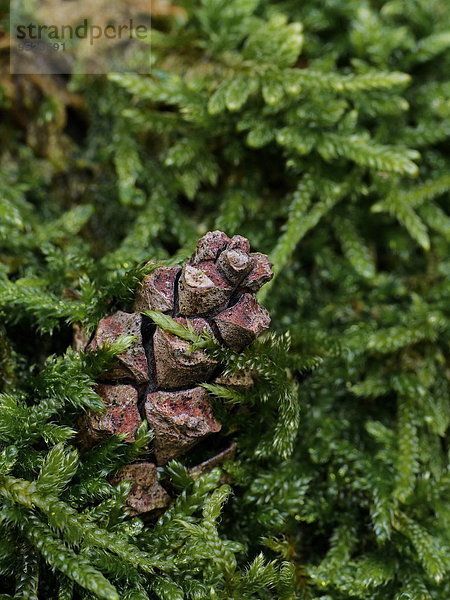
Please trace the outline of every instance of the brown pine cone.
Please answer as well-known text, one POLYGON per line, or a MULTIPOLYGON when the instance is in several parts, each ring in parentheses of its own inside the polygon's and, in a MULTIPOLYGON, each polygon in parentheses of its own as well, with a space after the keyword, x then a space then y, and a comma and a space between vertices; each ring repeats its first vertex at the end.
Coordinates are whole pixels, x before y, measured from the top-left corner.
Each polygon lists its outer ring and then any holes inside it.
MULTIPOLYGON (((135 335, 134 344, 116 359, 114 366, 103 377, 96 390, 105 402, 107 412, 85 414, 80 427, 80 446, 87 448, 108 435, 122 433, 127 441, 132 441, 142 417, 147 420, 154 433, 154 440, 150 449, 158 465, 163 465, 171 459, 183 454, 207 436, 219 432, 222 426, 214 417, 207 391, 198 384, 212 382, 244 388, 252 385, 253 380, 250 373, 241 372, 227 378, 221 375, 221 366, 202 349, 192 351, 190 343, 162 329, 140 313, 147 310, 158 311, 169 315, 183 325, 190 324, 196 333, 206 331, 216 337, 219 342, 234 351, 240 351, 269 327, 270 319, 267 310, 258 303, 254 295, 273 275, 267 255, 250 252, 250 245, 247 239, 237 235, 230 239, 224 232, 212 231, 201 238, 191 259, 182 267, 159 267, 145 277, 137 290, 133 313, 117 312, 101 320, 87 350, 93 350, 123 334, 135 335)), ((156 465, 147 461, 123 467, 111 482, 128 480, 133 483, 128 500, 130 514, 145 514, 168 506, 170 498, 158 482, 156 465)))

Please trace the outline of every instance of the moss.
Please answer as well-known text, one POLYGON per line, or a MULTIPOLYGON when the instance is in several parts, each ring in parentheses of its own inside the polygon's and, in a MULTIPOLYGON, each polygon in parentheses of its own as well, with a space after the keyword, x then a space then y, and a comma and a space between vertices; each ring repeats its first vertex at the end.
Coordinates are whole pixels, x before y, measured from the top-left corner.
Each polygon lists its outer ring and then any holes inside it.
MULTIPOLYGON (((450 420, 448 372, 449 241, 448 192, 450 10, 445 0, 256 1, 185 1, 179 10, 155 17, 152 41, 153 67, 150 75, 114 74, 103 77, 72 76, 68 82, 50 77, 8 76, 6 48, 1 55, 0 295, 2 391, 0 417, 0 593, 31 598, 259 598, 443 600, 449 597, 448 425, 450 420), (193 482, 185 465, 173 462, 162 475, 179 494, 178 504, 155 523, 143 527, 139 520, 123 521, 126 487, 111 488, 107 475, 141 455, 149 432, 143 431, 132 446, 115 438, 77 458, 72 445, 80 412, 101 406, 91 384, 120 347, 91 356, 65 351, 73 325, 93 330, 101 317, 115 310, 128 310, 148 259, 175 265, 190 254, 199 236, 215 228, 249 237, 253 248, 270 255, 277 275, 263 297, 273 319, 272 334, 241 358, 227 356, 233 369, 245 360, 261 374, 251 395, 228 394, 227 438, 237 441, 236 458, 193 482)), ((227 396, 222 385, 210 392, 227 396)), ((207 447, 198 461, 209 459, 207 447)))

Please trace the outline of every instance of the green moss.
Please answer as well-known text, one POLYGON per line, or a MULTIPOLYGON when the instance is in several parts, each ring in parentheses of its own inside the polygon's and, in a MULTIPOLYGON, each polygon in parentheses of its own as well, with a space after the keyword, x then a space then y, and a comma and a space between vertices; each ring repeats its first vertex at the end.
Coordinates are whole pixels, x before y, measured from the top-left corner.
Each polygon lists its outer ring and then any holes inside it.
POLYGON ((448 368, 450 219, 448 215, 450 110, 450 9, 446 0, 357 0, 299 1, 185 0, 183 13, 154 19, 151 75, 112 74, 108 77, 71 77, 70 90, 48 80, 1 77, 0 226, 0 312, 4 325, 0 332, 1 401, 0 408, 0 594, 6 598, 244 599, 255 598, 334 600, 446 600, 449 596, 450 520, 447 431, 450 418, 448 368), (153 526, 123 520, 124 489, 109 486, 107 475, 142 451, 146 431, 132 448, 115 438, 80 458, 71 446, 80 410, 99 405, 90 384, 118 348, 90 357, 67 351, 73 323, 92 328, 106 311, 128 306, 148 259, 175 262, 189 254, 198 236, 213 227, 247 236, 256 249, 271 254, 277 276, 263 298, 272 315, 274 333, 241 357, 227 356, 230 369, 250 363, 262 376, 254 391, 241 397, 216 386, 211 392, 251 411, 251 420, 227 416, 228 432, 238 443, 237 460, 226 465, 228 488, 217 470, 194 482, 181 464, 175 462, 165 474, 181 492, 176 505, 153 526), (14 89, 24 96, 19 119, 14 89))

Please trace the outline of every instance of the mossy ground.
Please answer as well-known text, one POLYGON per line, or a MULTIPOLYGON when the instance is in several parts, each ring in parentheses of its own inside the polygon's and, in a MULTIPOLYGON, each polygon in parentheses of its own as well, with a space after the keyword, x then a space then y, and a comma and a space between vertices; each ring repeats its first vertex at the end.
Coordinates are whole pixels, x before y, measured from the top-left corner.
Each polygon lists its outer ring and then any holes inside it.
POLYGON ((74 76, 69 78, 9 76, 7 34, 1 38, 0 121, 1 350, 0 467, 0 598, 216 599, 295 598, 322 600, 446 600, 450 596, 448 426, 450 420, 448 347, 449 263, 450 8, 446 0, 329 0, 325 1, 187 0, 172 14, 154 16, 151 75, 74 76), (245 362, 260 373, 260 382, 250 395, 227 397, 239 410, 224 411, 228 438, 238 441, 237 459, 193 483, 182 464, 173 464, 164 474, 180 494, 176 506, 151 527, 123 519, 124 488, 110 488, 108 474, 139 456, 150 435, 143 428, 133 446, 115 438, 81 459, 73 448, 74 430, 81 411, 100 406, 91 384, 125 343, 89 356, 68 351, 75 323, 92 329, 105 313, 128 308, 149 258, 174 265, 190 254, 198 236, 214 228, 249 237, 253 247, 270 255, 277 275, 261 299, 272 313, 272 334, 241 358, 227 356, 235 369, 245 362))

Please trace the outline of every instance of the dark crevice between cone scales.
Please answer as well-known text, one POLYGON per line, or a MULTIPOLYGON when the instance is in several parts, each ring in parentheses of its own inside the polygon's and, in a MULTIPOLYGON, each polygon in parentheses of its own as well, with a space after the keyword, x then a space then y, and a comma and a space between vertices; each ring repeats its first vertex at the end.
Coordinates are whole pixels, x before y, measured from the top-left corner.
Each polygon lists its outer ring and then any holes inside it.
MULTIPOLYGON (((269 327, 270 319, 268 311, 257 302, 255 294, 273 275, 270 262, 265 254, 251 253, 248 240, 238 235, 230 238, 224 232, 212 231, 201 238, 193 255, 183 267, 159 267, 143 279, 137 291, 132 313, 119 311, 101 320, 86 349, 92 350, 125 334, 135 335, 135 341, 124 353, 118 356, 112 369, 105 373, 95 389, 107 405, 104 413, 88 413, 83 417, 80 429, 80 447, 87 448, 109 435, 123 433, 128 441, 133 441, 141 420, 146 418, 155 435, 149 451, 155 462, 140 462, 121 468, 111 481, 116 484, 125 479, 133 483, 128 499, 130 515, 153 515, 167 507, 171 498, 158 481, 157 465, 164 465, 171 459, 184 454, 206 437, 219 432, 222 426, 214 416, 208 393, 200 384, 213 381, 225 385, 248 388, 254 383, 250 373, 239 373, 227 378, 221 376, 222 366, 202 349, 191 351, 190 343, 160 328, 141 312, 147 310, 158 311, 169 315, 184 325, 189 323, 197 334, 206 330, 233 351, 240 351, 269 327)), ((215 464, 212 459, 203 465, 215 464)))

